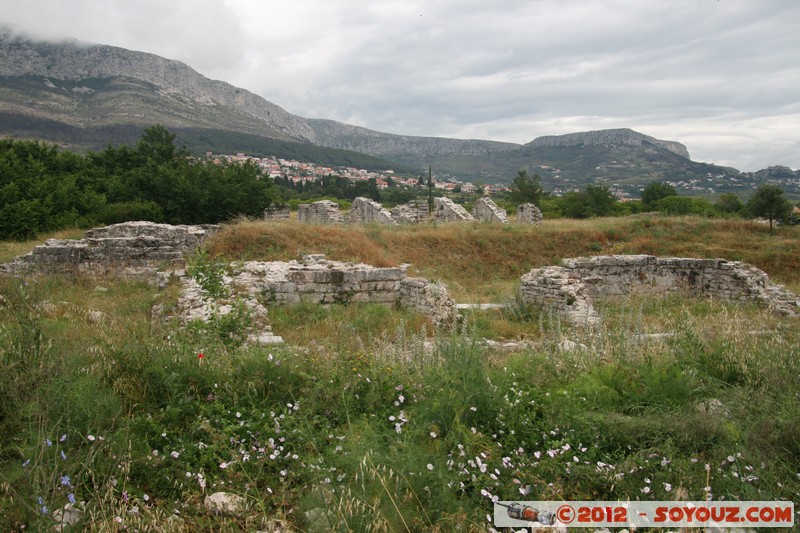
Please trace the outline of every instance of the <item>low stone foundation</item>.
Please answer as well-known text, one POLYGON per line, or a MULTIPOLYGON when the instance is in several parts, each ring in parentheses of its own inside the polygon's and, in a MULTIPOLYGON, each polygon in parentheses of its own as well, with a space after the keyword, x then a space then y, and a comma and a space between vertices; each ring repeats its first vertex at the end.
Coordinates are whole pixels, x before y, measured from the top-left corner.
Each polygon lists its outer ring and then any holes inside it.
POLYGON ((408 278, 404 267, 382 267, 326 260, 322 254, 305 256, 303 261, 277 262, 248 262, 232 265, 233 273, 224 278, 225 284, 232 289, 232 293, 261 301, 267 304, 295 304, 303 302, 324 304, 366 302, 378 303, 408 307, 428 316, 437 324, 453 320, 457 313, 454 301, 449 298, 446 286, 418 278, 408 278))
POLYGON ((564 259, 561 265, 532 270, 521 278, 520 295, 524 302, 550 306, 577 324, 592 325, 599 320, 592 303, 594 297, 620 296, 630 294, 663 295, 674 294, 701 295, 727 302, 756 302, 779 314, 793 316, 800 314, 800 298, 782 287, 771 283, 766 273, 745 263, 720 259, 662 258, 646 255, 619 255, 564 259))
POLYGON ((217 230, 218 226, 205 225, 201 226, 172 225, 138 221, 118 224, 90 230, 80 240, 60 239, 49 239, 42 245, 35 247, 29 254, 16 258, 11 262, 0 266, 0 272, 13 275, 31 273, 54 274, 66 274, 83 273, 93 275, 117 275, 131 278, 155 280, 157 270, 183 267, 185 255, 194 251, 204 239, 217 230))

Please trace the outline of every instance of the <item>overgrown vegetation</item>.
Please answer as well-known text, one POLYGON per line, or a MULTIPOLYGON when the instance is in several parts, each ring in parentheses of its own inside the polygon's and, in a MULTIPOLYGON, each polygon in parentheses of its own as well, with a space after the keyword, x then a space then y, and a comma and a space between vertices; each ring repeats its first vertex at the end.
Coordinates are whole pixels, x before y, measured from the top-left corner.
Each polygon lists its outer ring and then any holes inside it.
POLYGON ((103 151, 83 156, 37 142, 0 139, 0 239, 26 239, 47 231, 140 219, 158 222, 181 223, 214 223, 229 220, 238 215, 259 216, 277 197, 271 180, 262 180, 258 167, 252 164, 217 164, 188 157, 188 153, 175 145, 174 136, 161 126, 147 129, 135 148, 109 146, 103 151))
MULTIPOLYGON (((290 342, 278 348, 241 348, 213 324, 186 328, 151 317, 152 304, 174 308, 177 286, 160 291, 145 284, 79 277, 0 280, 0 530, 44 530, 54 525, 54 512, 73 500, 84 512, 76 530, 261 531, 284 521, 297 530, 486 531, 493 498, 600 500, 797 500, 800 495, 800 397, 800 332, 795 319, 780 319, 752 306, 735 306, 688 298, 610 300, 599 305, 604 325, 593 332, 574 329, 546 311, 512 302, 504 311, 468 312, 464 329, 436 331, 418 314, 375 305, 281 307, 270 310, 270 324, 290 342), (247 508, 237 517, 211 515, 202 506, 204 496, 221 490, 244 496, 247 508), (526 340, 526 346, 506 353, 485 349, 482 337, 526 340)), ((417 268, 457 286, 461 299, 509 301, 519 269, 553 261, 550 257, 614 251, 715 256, 737 254, 793 286, 799 286, 797 228, 779 228, 777 237, 753 223, 699 219, 649 218, 591 222, 550 222, 537 229, 472 225, 431 228, 308 228, 293 224, 240 223, 224 229, 194 261, 193 271, 213 292, 221 258, 289 258, 300 252, 325 252, 334 258, 393 264, 412 257, 417 268), (486 290, 467 278, 482 274, 495 288, 486 290)))

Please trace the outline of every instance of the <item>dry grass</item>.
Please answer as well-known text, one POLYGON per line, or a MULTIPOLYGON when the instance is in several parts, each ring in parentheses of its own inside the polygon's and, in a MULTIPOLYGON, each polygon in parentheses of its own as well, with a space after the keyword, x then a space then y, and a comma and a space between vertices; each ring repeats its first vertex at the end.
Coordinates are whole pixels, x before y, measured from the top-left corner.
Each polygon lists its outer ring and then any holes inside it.
POLYGON ((535 267, 557 264, 561 258, 621 253, 628 254, 644 253, 662 256, 715 257, 745 261, 767 272, 776 281, 796 290, 800 285, 800 227, 780 228, 776 235, 770 236, 765 226, 747 221, 706 219, 693 217, 657 217, 653 216, 583 220, 549 220, 537 227, 472 223, 407 226, 390 228, 377 226, 353 227, 325 227, 304 225, 294 222, 241 221, 226 227, 211 240, 209 246, 212 252, 232 259, 283 260, 295 259, 306 253, 325 253, 330 259, 361 262, 378 266, 388 266, 411 263, 410 273, 444 281, 459 302, 498 302, 510 298, 522 274, 535 267))
POLYGON ((47 239, 51 238, 62 239, 80 239, 86 230, 72 228, 52 233, 39 237, 39 238, 26 241, 0 241, 0 264, 11 260, 18 256, 26 254, 32 250, 36 246, 43 243, 47 239))

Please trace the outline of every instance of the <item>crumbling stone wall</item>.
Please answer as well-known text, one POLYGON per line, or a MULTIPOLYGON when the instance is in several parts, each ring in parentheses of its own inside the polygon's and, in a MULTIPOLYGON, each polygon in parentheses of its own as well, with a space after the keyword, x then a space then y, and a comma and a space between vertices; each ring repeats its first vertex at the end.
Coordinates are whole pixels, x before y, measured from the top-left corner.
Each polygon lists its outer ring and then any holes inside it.
POLYGON ((441 325, 451 323, 458 317, 455 300, 450 299, 446 285, 421 278, 414 278, 408 277, 401 280, 399 301, 400 305, 414 310, 431 318, 434 324, 441 325))
POLYGON ((60 273, 84 273, 94 275, 116 275, 142 279, 155 280, 157 270, 168 268, 178 268, 184 265, 184 256, 196 249, 202 241, 219 227, 210 225, 198 226, 158 224, 150 222, 135 221, 89 230, 81 240, 59 239, 49 239, 42 245, 35 247, 30 253, 2 266, 2 271, 8 274, 39 273, 45 274, 60 273))
POLYGON ((300 204, 298 207, 298 221, 302 223, 324 225, 337 225, 343 223, 343 216, 339 209, 338 204, 329 200, 324 200, 308 204, 300 204))
POLYGON ((392 218, 392 214, 380 204, 373 200, 362 197, 356 197, 353 202, 348 218, 349 224, 359 224, 374 223, 388 225, 397 225, 397 222, 392 218))
POLYGON ((542 223, 543 217, 542 213, 536 205, 529 203, 518 206, 517 211, 517 222, 521 224, 538 225, 542 223))
POLYGON ((268 206, 264 211, 263 216, 264 220, 288 220, 291 218, 289 206, 268 206))
POLYGON ((490 197, 481 197, 475 204, 472 211, 472 215, 475 219, 483 221, 507 224, 509 222, 506 211, 498 206, 490 197))
MULTIPOLYGON (((418 278, 407 278, 405 267, 382 267, 326 260, 322 254, 306 255, 302 261, 276 262, 261 262, 253 261, 230 265, 231 272, 222 279, 232 295, 239 297, 257 309, 253 302, 262 302, 266 304, 295 304, 303 302, 322 304, 368 302, 405 306, 428 316, 437 324, 453 321, 457 315, 455 303, 449 296, 445 285, 418 278)), ((198 302, 197 288, 192 279, 184 288, 189 294, 181 297, 181 308, 188 309, 189 317, 202 319, 210 312, 198 302)))
POLYGON ((442 222, 458 222, 475 220, 461 205, 457 204, 450 199, 445 197, 436 197, 434 200, 434 206, 433 215, 435 220, 442 222))
POLYGON ((592 304, 593 297, 616 296, 631 294, 650 294, 654 295, 683 294, 702 295, 728 302, 756 302, 779 314, 794 316, 800 315, 800 298, 782 287, 771 283, 766 273, 745 263, 720 259, 662 258, 646 255, 619 255, 564 259, 561 265, 532 270, 521 278, 520 295, 524 302, 549 305, 577 324, 594 324, 598 319, 592 304))
POLYGON ((397 206, 391 209, 391 216, 398 224, 417 224, 425 222, 429 220, 430 216, 428 205, 426 201, 420 200, 413 200, 409 203, 397 206))

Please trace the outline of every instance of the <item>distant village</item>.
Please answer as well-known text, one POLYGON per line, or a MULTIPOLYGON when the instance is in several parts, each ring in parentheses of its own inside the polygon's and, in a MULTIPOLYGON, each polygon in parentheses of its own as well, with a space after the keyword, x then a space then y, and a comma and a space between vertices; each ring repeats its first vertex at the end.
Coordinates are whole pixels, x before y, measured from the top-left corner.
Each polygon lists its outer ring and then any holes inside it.
MULTIPOLYGON (((320 182, 324 176, 334 175, 356 182, 374 179, 378 189, 384 189, 393 186, 412 188, 420 185, 420 177, 405 177, 397 176, 393 170, 387 170, 376 172, 350 167, 326 167, 307 162, 303 162, 272 157, 259 158, 240 153, 233 155, 217 155, 207 152, 205 157, 215 161, 242 162, 249 161, 259 166, 262 170, 263 174, 272 178, 280 178, 287 179, 294 183, 320 182)), ((433 175, 432 180, 434 188, 447 192, 455 192, 474 193, 478 191, 478 186, 469 182, 463 182, 453 178, 438 179, 433 175)), ((488 195, 509 190, 509 186, 497 184, 486 184, 482 186, 484 194, 488 195)), ((427 185, 427 175, 421 177, 427 185)))
MULTIPOLYGON (((412 188, 419 186, 421 178, 427 184, 427 175, 416 177, 398 177, 392 169, 377 172, 349 167, 327 167, 311 163, 272 157, 259 158, 240 153, 233 155, 217 155, 207 152, 206 158, 217 161, 241 162, 249 161, 259 166, 264 174, 270 177, 287 179, 296 184, 320 181, 324 176, 335 175, 356 182, 374 179, 379 190, 393 186, 412 188)), ((717 194, 721 192, 736 192, 744 196, 755 188, 754 177, 748 174, 736 177, 730 175, 707 173, 705 178, 664 180, 666 184, 673 187, 682 194, 700 196, 717 194)), ((444 192, 459 193, 477 193, 480 186, 485 196, 511 190, 508 185, 494 183, 478 184, 461 181, 453 177, 436 178, 435 174, 432 178, 434 187, 444 192)), ((532 170, 556 179, 559 184, 550 190, 553 195, 559 197, 571 191, 578 191, 581 187, 575 180, 562 175, 560 169, 544 165, 540 165, 532 170)), ((633 188, 614 183, 603 177, 597 177, 595 183, 607 185, 620 202, 626 202, 638 198, 643 186, 633 188)), ((787 192, 793 193, 800 190, 800 178, 769 180, 786 188, 787 192)))

